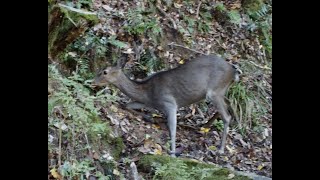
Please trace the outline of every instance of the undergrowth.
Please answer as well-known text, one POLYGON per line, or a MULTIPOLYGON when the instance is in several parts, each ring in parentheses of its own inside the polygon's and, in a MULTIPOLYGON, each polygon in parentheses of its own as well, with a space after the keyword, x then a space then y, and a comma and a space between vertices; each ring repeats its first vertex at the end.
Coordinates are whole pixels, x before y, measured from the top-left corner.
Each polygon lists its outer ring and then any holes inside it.
MULTIPOLYGON (((226 180, 231 178, 227 177, 232 173, 229 170, 213 166, 213 165, 206 164, 185 159, 167 157, 159 156, 146 155, 140 160, 139 164, 145 169, 151 169, 151 173, 154 174, 152 180, 164 180, 162 179, 170 180, 184 180, 188 179, 193 180, 226 180)), ((238 180, 248 180, 248 177, 239 176, 235 176, 231 179, 238 180)))
POLYGON ((271 91, 270 87, 267 83, 262 71, 257 71, 253 65, 249 63, 243 63, 243 68, 244 72, 242 76, 243 79, 247 79, 246 82, 241 81, 233 84, 230 88, 227 94, 227 97, 230 102, 231 107, 234 109, 235 117, 237 121, 237 126, 236 126, 243 135, 247 134, 249 129, 253 129, 257 131, 261 131, 263 125, 261 122, 261 117, 265 116, 272 107, 271 98, 270 100, 271 94, 267 91, 271 91))
POLYGON ((102 163, 113 164, 116 156, 118 156, 119 152, 115 153, 111 151, 113 143, 117 142, 117 138, 111 136, 112 132, 110 129, 108 122, 101 120, 99 109, 95 104, 99 104, 100 107, 107 103, 116 100, 112 96, 98 92, 96 96, 93 95, 86 85, 88 82, 76 73, 69 77, 63 77, 54 65, 48 65, 48 132, 48 146, 49 154, 56 155, 59 162, 50 164, 54 172, 57 168, 56 176, 60 175, 67 179, 73 179, 75 178, 82 179, 91 175, 105 179, 110 179, 110 177, 102 175, 105 173, 97 169, 93 157, 102 163), (104 155, 99 153, 104 151, 104 155))

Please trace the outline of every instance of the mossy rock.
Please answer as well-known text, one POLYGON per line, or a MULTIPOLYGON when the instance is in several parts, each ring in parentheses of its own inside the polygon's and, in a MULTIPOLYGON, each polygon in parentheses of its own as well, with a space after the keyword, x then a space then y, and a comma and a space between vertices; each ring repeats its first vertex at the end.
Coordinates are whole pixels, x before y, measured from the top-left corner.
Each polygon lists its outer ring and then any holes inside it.
POLYGON ((251 178, 244 176, 235 174, 226 168, 222 168, 212 165, 204 163, 194 160, 183 158, 173 158, 169 156, 151 155, 145 155, 139 160, 138 167, 144 172, 155 174, 157 174, 157 171, 154 171, 154 165, 155 163, 161 166, 165 166, 165 171, 155 176, 155 179, 182 179, 182 174, 190 179, 197 179, 204 175, 203 179, 208 180, 225 180, 229 179, 230 174, 234 174, 233 180, 248 180, 251 178), (172 165, 172 173, 170 173, 171 167, 172 165), (180 161, 178 166, 177 161, 180 161))
POLYGON ((77 38, 81 35, 89 28, 93 26, 99 22, 98 18, 96 13, 90 12, 85 11, 66 6, 62 4, 56 4, 51 6, 49 2, 48 11, 48 52, 53 59, 59 55, 65 48, 77 38))

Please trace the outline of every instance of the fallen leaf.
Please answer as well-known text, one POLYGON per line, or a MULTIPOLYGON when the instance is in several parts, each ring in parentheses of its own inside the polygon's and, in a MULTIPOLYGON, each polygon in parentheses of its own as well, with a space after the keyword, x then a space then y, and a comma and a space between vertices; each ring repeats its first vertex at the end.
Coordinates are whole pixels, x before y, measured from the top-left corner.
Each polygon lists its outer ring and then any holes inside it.
POLYGON ((62 131, 63 129, 63 131, 67 129, 68 127, 62 122, 60 123, 58 122, 54 124, 55 127, 60 129, 60 127, 62 131))
POLYGON ((52 175, 55 179, 62 179, 61 175, 59 174, 55 168, 51 169, 50 171, 52 175))
POLYGON ((164 55, 164 57, 169 57, 170 54, 169 51, 166 51, 164 55))
POLYGON ((260 171, 264 166, 263 165, 260 165, 256 168, 260 171))
POLYGON ((99 153, 94 152, 93 154, 93 158, 97 160, 100 158, 98 154, 99 153))
POLYGON ((123 53, 128 54, 133 54, 134 53, 132 49, 133 48, 129 48, 125 51, 123 51, 123 53))
POLYGON ((111 7, 107 5, 103 5, 102 7, 104 7, 102 8, 108 11, 113 11, 113 7, 112 9, 111 7))
POLYGON ((107 116, 110 120, 112 124, 117 125, 119 125, 119 121, 115 118, 112 117, 114 116, 108 115, 107 116))
POLYGON ((200 129, 200 133, 203 133, 204 134, 209 132, 210 130, 210 128, 206 128, 202 127, 200 129))
POLYGON ((112 105, 110 107, 111 111, 116 112, 118 111, 118 108, 116 106, 112 105))
POLYGON ((120 174, 120 173, 117 169, 113 169, 113 174, 119 176, 120 174))
POLYGON ((192 113, 190 114, 195 115, 195 111, 196 111, 194 107, 192 109, 192 113))
POLYGON ((52 135, 49 135, 48 140, 51 144, 52 143, 54 138, 52 135))
POLYGON ((226 148, 232 155, 235 151, 235 150, 230 148, 229 146, 226 146, 226 148))
POLYGON ((180 8, 182 7, 182 4, 174 3, 174 7, 179 9, 180 8))
POLYGON ((235 175, 231 173, 232 174, 229 174, 227 178, 230 179, 234 178, 235 176, 235 175))
POLYGON ((109 160, 109 161, 114 159, 109 153, 105 153, 102 157, 108 160, 109 160))
POLYGON ((76 57, 77 53, 75 52, 68 52, 68 56, 69 55, 72 57, 76 57))
POLYGON ((160 126, 156 124, 152 124, 152 128, 156 129, 160 129, 160 126))
POLYGON ((152 116, 153 118, 158 117, 162 118, 161 117, 163 116, 156 114, 153 113, 152 116))
POLYGON ((142 146, 143 147, 138 147, 138 151, 143 153, 146 154, 146 153, 150 152, 150 149, 146 148, 142 146))
POLYGON ((189 9, 189 13, 192 14, 196 13, 195 12, 193 9, 189 9))
POLYGON ((213 151, 217 150, 217 147, 215 146, 210 146, 207 148, 213 151))

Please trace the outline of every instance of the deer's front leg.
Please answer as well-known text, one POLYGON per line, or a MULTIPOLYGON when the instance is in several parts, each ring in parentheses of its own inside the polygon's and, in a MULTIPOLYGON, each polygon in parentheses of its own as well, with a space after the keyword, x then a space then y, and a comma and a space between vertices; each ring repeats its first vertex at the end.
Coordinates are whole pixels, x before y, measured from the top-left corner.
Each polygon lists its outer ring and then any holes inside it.
POLYGON ((166 110, 165 110, 167 117, 167 125, 169 130, 170 140, 170 155, 173 157, 175 157, 176 149, 176 132, 177 120, 176 113, 177 109, 176 105, 168 104, 166 106, 166 110))

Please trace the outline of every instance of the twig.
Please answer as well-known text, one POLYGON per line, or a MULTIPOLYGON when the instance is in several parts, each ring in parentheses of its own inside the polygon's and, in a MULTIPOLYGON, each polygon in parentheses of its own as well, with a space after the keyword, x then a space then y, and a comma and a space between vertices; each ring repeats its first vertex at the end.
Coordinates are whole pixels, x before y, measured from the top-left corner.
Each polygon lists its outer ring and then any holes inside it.
POLYGON ((199 2, 196 13, 196 17, 197 21, 199 17, 199 13, 200 7, 202 3, 202 2, 203 1, 199 0, 199 2))
POLYGON ((78 27, 76 23, 68 16, 70 15, 68 15, 66 16, 75 27, 78 27))
POLYGON ((177 124, 177 126, 188 128, 195 130, 198 130, 198 128, 190 125, 182 124, 177 124))
POLYGON ((92 154, 91 147, 89 143, 89 141, 86 133, 84 133, 86 141, 88 145, 88 149, 90 154, 92 154))
POLYGON ((58 163, 60 168, 61 166, 61 158, 62 152, 61 148, 62 138, 62 133, 61 124, 62 124, 60 121, 59 134, 59 152, 58 163))
POLYGON ((61 7, 63 7, 71 11, 72 11, 83 14, 88 15, 94 15, 98 14, 95 12, 91 12, 85 11, 71 7, 60 3, 57 4, 61 7))
POLYGON ((204 115, 203 114, 203 113, 199 107, 196 107, 197 110, 199 114, 202 119, 205 119, 204 115))
POLYGON ((271 70, 271 68, 267 67, 263 67, 259 65, 258 65, 255 63, 251 61, 248 61, 255 66, 260 68, 263 69, 271 70))
MULTIPOLYGON (((199 15, 199 13, 202 2, 201 0, 198 0, 198 5, 196 13, 196 20, 200 20, 199 15)), ((194 33, 192 33, 192 38, 196 38, 195 37, 198 33, 198 29, 196 23, 195 23, 193 27, 194 29, 194 33)))
POLYGON ((201 52, 193 49, 191 49, 187 47, 180 45, 172 43, 171 43, 167 45, 172 46, 181 47, 187 49, 196 53, 197 53, 204 55, 208 55, 206 54, 201 52))
POLYGON ((174 20, 163 10, 157 5, 156 6, 156 7, 166 18, 170 20, 172 24, 174 29, 176 30, 177 28, 177 26, 174 20))

